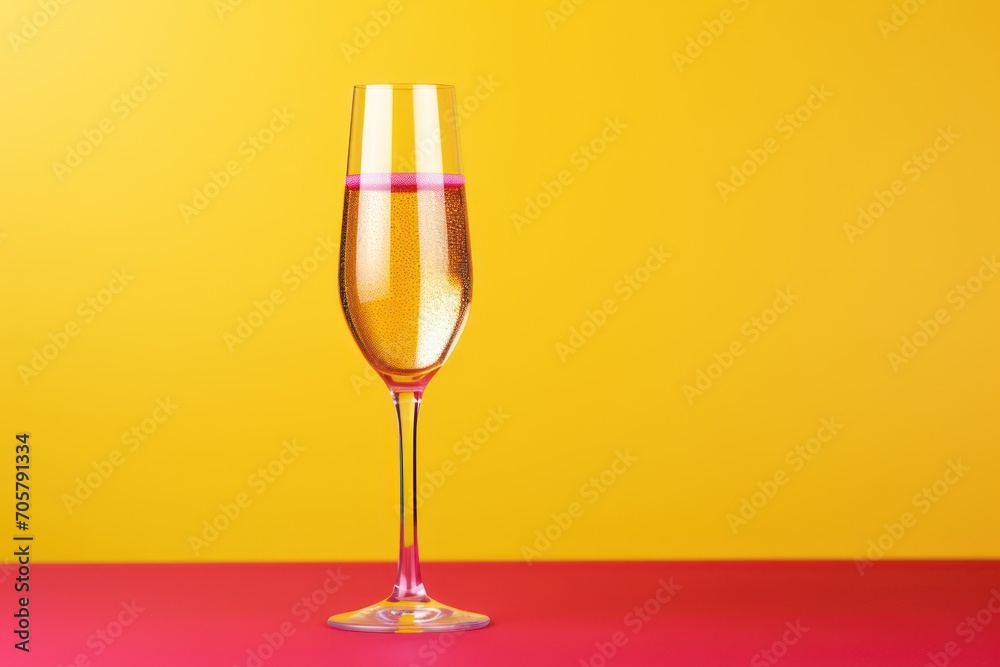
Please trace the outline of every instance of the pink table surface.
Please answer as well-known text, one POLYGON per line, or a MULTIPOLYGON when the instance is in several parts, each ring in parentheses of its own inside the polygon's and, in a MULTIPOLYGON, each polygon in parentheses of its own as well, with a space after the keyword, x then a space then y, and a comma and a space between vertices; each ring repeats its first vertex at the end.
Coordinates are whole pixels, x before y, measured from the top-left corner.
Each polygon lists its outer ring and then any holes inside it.
POLYGON ((279 667, 325 665, 414 667, 515 665, 621 666, 642 665, 825 665, 1000 666, 1000 561, 881 561, 860 575, 853 562, 645 562, 507 563, 426 563, 423 576, 432 595, 444 602, 489 614, 494 621, 487 629, 455 634, 375 635, 345 632, 326 627, 327 615, 371 604, 390 590, 395 565, 384 563, 33 565, 31 573, 31 653, 14 650, 14 580, 8 571, 0 584, 3 625, 0 665, 279 667))

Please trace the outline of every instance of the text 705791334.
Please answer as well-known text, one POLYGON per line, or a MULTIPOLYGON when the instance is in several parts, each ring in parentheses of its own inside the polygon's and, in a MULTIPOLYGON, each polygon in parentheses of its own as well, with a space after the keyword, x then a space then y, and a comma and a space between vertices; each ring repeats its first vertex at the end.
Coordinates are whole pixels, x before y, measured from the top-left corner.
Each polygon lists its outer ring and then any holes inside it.
MULTIPOLYGON (((17 640, 14 645, 16 649, 28 652, 30 648, 30 614, 29 609, 30 599, 28 595, 30 591, 30 543, 33 538, 25 534, 14 534, 14 553, 17 558, 17 575, 14 581, 14 590, 17 597, 14 616, 15 622, 14 633, 17 640)), ((28 531, 30 518, 30 447, 28 441, 29 437, 28 433, 16 434, 15 459, 15 525, 18 530, 24 532, 28 531)))

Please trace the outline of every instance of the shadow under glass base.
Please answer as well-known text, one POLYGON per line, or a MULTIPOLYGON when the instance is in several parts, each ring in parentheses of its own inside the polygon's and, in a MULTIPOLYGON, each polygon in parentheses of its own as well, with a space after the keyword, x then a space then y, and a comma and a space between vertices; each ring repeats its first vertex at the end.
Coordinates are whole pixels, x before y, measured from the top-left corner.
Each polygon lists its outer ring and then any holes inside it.
POLYGON ((485 615, 457 609, 430 599, 423 601, 393 601, 388 599, 365 608, 350 612, 335 615, 329 618, 328 625, 343 630, 370 632, 412 633, 429 632, 444 632, 470 630, 485 627, 491 620, 485 615))

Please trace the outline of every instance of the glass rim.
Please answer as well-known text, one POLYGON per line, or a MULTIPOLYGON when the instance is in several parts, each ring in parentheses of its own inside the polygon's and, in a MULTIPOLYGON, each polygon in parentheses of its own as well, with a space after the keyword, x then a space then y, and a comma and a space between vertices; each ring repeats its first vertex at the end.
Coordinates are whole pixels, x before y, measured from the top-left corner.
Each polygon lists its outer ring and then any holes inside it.
POLYGON ((423 83, 375 83, 373 84, 359 84, 354 86, 355 90, 371 88, 389 88, 393 90, 406 90, 418 88, 433 88, 439 90, 455 89, 455 85, 449 84, 423 83))

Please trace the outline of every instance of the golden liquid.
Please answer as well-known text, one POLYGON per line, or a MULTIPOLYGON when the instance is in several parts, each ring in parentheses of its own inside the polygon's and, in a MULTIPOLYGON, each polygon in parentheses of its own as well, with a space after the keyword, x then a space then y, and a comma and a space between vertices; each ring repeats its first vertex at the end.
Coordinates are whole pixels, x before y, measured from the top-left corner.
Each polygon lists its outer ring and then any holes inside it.
POLYGON ((340 267, 340 289, 342 305, 353 335, 364 355, 376 371, 395 376, 418 377, 439 367, 446 360, 464 327, 471 295, 471 271, 464 186, 396 189, 369 189, 348 186, 345 191, 340 267))

